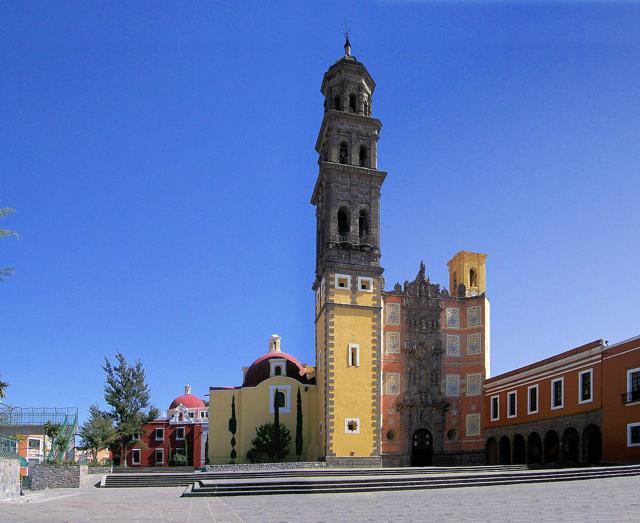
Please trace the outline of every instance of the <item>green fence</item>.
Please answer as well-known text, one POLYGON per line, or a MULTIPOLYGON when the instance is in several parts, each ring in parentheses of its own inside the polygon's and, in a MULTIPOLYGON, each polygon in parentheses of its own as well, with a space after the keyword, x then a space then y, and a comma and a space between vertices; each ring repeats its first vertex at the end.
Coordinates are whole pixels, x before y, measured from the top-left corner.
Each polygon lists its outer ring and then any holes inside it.
POLYGON ((19 459, 18 448, 18 442, 16 439, 0 436, 0 457, 5 458, 19 459))

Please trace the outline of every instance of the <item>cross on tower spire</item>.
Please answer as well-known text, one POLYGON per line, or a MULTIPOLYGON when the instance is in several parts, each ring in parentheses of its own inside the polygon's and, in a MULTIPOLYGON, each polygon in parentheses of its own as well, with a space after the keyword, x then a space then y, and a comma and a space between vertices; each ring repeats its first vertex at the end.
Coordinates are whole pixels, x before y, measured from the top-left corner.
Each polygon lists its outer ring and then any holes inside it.
POLYGON ((343 21, 343 25, 345 30, 344 34, 345 38, 345 42, 344 46, 345 52, 345 56, 351 56, 351 46, 349 38, 350 33, 349 22, 346 18, 343 21))

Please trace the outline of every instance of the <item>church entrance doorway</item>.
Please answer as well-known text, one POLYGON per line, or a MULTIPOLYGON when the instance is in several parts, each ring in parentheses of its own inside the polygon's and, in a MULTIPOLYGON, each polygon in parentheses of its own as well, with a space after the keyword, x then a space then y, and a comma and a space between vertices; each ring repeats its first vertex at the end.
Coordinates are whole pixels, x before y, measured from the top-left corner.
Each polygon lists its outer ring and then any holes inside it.
POLYGON ((411 445, 411 466, 428 466, 432 464, 433 450, 433 441, 432 434, 426 429, 419 429, 413 434, 411 445))

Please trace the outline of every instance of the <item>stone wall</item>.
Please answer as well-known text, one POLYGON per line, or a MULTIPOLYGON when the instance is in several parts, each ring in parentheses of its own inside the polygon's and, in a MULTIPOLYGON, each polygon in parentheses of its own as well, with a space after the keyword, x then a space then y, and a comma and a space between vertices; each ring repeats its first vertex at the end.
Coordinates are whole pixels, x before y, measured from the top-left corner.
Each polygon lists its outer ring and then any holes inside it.
POLYGON ((110 466, 89 466, 88 469, 87 473, 90 474, 108 474, 112 472, 112 467, 110 466))
POLYGON ((87 465, 76 465, 50 464, 43 463, 39 464, 35 464, 29 468, 29 474, 31 478, 31 490, 40 490, 48 488, 79 488, 81 484, 81 480, 87 475, 88 469, 87 465))
POLYGON ((327 467, 325 462, 283 462, 281 463, 267 463, 245 464, 232 464, 208 465, 204 468, 206 472, 229 472, 252 471, 290 470, 293 469, 318 469, 327 467))
POLYGON ((364 457, 346 457, 326 456, 326 466, 332 468, 378 468, 382 467, 382 459, 380 456, 364 457))
POLYGON ((0 500, 12 499, 20 496, 20 469, 19 460, 15 459, 10 459, 0 458, 0 500))

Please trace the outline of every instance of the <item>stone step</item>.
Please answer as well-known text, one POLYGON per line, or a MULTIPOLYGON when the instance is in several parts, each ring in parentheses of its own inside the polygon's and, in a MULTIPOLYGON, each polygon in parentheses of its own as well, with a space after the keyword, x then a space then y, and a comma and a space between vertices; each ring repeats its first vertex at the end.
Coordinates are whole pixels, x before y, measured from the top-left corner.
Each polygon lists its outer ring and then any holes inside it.
POLYGON ((426 475, 447 472, 473 472, 519 470, 528 470, 525 465, 513 465, 511 466, 481 466, 459 467, 426 467, 367 469, 302 469, 292 470, 225 472, 191 473, 145 473, 111 474, 107 475, 101 486, 110 488, 117 487, 171 486, 183 486, 198 480, 214 480, 274 478, 283 477, 319 477, 342 476, 382 476, 420 474, 426 475))
POLYGON ((457 476, 444 474, 440 477, 388 478, 326 480, 243 482, 211 483, 205 480, 196 482, 188 487, 182 496, 233 496, 287 494, 353 492, 371 492, 387 490, 405 490, 454 488, 546 482, 572 481, 613 477, 620 477, 640 475, 640 466, 634 467, 612 467, 592 469, 585 469, 532 471, 524 473, 485 474, 457 476))

